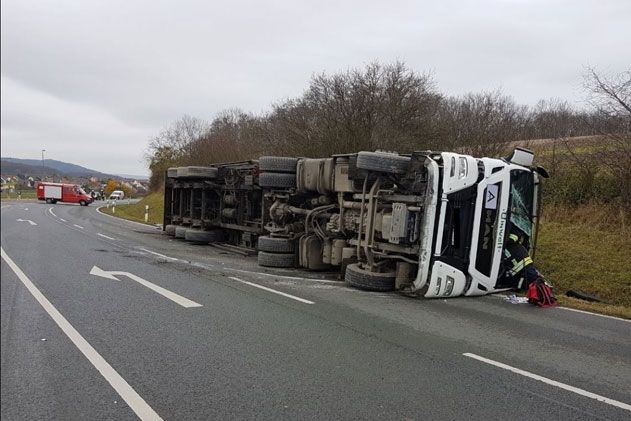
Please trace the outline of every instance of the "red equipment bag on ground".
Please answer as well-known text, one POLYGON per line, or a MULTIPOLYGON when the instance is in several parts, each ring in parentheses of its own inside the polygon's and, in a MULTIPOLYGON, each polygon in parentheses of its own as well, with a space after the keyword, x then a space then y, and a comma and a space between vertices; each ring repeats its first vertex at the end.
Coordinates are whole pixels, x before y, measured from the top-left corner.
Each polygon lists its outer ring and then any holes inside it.
POLYGON ((548 307, 557 305, 557 301, 553 293, 552 288, 541 278, 539 278, 529 284, 527 293, 527 297, 530 304, 536 305, 540 307, 548 307))

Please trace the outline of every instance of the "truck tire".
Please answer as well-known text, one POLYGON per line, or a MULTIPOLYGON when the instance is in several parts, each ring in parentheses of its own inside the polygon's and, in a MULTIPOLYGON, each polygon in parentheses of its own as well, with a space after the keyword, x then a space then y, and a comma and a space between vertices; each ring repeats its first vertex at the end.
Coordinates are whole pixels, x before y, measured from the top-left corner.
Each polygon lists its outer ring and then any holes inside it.
POLYGON ((51 204, 53 203, 52 200, 53 199, 47 198, 46 197, 45 201, 47 204, 51 204))
POLYGON ((259 157, 259 172, 271 172, 292 173, 296 173, 298 158, 290 157, 267 156, 259 157))
POLYGON ((394 174, 402 174, 406 172, 411 158, 394 154, 387 153, 371 152, 362 151, 357 154, 357 159, 356 164, 358 168, 371 171, 375 171, 394 174))
POLYGON ((168 235, 173 236, 175 235, 176 225, 166 225, 164 232, 168 235))
POLYGON ((259 186, 262 187, 272 188, 289 189, 296 187, 296 174, 280 173, 261 173, 259 176, 259 186))
POLYGON ((285 238, 278 238, 266 236, 262 236, 258 238, 258 244, 257 248, 259 251, 275 253, 291 253, 295 252, 295 241, 285 238))
POLYGON ((185 237, 186 232, 188 228, 184 226, 176 226, 174 234, 175 238, 179 238, 184 239, 185 237))
POLYGON ((259 251, 258 256, 258 265, 267 267, 288 268, 295 266, 296 257, 296 253, 272 253, 261 251, 259 251))
POLYGON ((188 229, 185 233, 185 240, 196 243, 205 244, 223 241, 224 237, 224 233, 223 230, 217 229, 206 231, 194 229, 188 229))
POLYGON ((363 269, 356 262, 347 266, 345 274, 345 281, 352 286, 360 289, 372 291, 391 291, 395 289, 395 279, 396 275, 395 271, 383 273, 373 272, 363 269))

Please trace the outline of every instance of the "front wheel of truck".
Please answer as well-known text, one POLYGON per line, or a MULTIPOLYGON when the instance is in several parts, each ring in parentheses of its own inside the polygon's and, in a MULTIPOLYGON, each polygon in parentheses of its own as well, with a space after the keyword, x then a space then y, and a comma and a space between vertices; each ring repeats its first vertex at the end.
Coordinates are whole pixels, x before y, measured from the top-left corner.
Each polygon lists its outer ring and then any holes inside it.
POLYGON ((372 291, 391 291, 395 289, 395 279, 396 275, 395 271, 381 273, 377 272, 373 272, 362 268, 358 263, 354 263, 347 266, 345 274, 345 281, 350 285, 357 288, 372 291))

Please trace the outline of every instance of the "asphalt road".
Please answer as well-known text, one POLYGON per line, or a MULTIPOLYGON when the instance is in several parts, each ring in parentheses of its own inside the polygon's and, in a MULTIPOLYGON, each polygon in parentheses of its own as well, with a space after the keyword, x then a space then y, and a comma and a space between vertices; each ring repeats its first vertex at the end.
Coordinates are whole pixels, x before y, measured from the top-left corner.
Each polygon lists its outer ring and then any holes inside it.
POLYGON ((196 246, 163 235, 160 230, 97 213, 95 206, 49 205, 32 202, 2 202, 1 329, 1 417, 6 420, 39 419, 314 419, 631 419, 631 322, 559 308, 539 309, 526 304, 512 305, 500 297, 423 300, 355 290, 325 274, 259 268, 253 257, 243 257, 208 246, 196 246))

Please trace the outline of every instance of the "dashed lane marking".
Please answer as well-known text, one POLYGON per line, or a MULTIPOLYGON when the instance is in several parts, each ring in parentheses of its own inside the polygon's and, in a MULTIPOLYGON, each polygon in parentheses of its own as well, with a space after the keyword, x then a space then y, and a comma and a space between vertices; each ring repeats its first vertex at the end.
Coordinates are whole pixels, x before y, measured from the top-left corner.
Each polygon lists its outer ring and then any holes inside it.
POLYGON ((110 240, 115 241, 116 239, 106 235, 99 233, 96 234, 96 235, 110 240))
POLYGON ((618 401, 572 386, 523 370, 483 357, 470 353, 464 353, 463 355, 477 360, 521 375, 574 393, 626 410, 631 411, 631 405, 618 401))
POLYGON ((159 253, 149 250, 145 248, 140 247, 138 249, 146 252, 159 257, 170 260, 176 261, 180 261, 180 259, 172 257, 159 253))
POLYGON ((308 300, 289 294, 269 288, 258 284, 243 280, 239 278, 235 277, 230 277, 228 278, 245 284, 251 286, 273 293, 295 300, 307 304, 311 305, 316 303, 315 302, 308 300))

